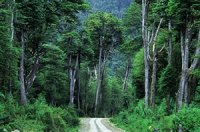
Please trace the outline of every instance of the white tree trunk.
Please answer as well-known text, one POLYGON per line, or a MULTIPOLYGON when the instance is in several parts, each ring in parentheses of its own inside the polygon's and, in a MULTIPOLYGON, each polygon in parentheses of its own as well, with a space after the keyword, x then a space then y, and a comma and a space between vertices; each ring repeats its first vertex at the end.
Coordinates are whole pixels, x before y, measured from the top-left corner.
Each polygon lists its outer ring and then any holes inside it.
POLYGON ((27 99, 25 90, 25 86, 24 73, 25 75, 24 70, 24 64, 25 52, 24 54, 25 48, 24 37, 24 33, 25 32, 21 31, 21 54, 20 69, 20 88, 21 102, 22 105, 26 105, 27 103, 27 99))
POLYGON ((142 0, 142 34, 143 40, 144 52, 144 56, 145 72, 145 105, 147 109, 149 105, 149 58, 148 60, 149 54, 148 38, 147 24, 148 8, 148 0, 142 0))
POLYGON ((168 64, 171 65, 172 65, 172 27, 171 18, 168 23, 168 29, 170 33, 169 34, 169 42, 168 45, 169 43, 168 50, 168 64))
POLYGON ((75 65, 76 66, 72 66, 72 55, 70 55, 69 64, 70 68, 69 69, 70 83, 70 105, 74 105, 74 95, 75 87, 76 79, 76 75, 78 63, 78 53, 77 55, 75 65))
POLYGON ((155 89, 156 85, 156 81, 157 69, 157 53, 158 52, 154 51, 153 58, 153 66, 152 75, 151 90, 151 98, 150 99, 152 108, 154 109, 155 107, 155 91, 156 87, 155 89))
MULTIPOLYGON (((11 14, 10 23, 10 32, 11 32, 10 36, 10 40, 11 48, 13 46, 14 38, 14 32, 15 34, 14 27, 14 12, 15 4, 15 0, 12 0, 9 4, 11 14)), ((12 80, 10 77, 9 82, 10 95, 11 93, 12 95, 12 80)), ((9 72, 11 72, 11 68, 10 70, 11 65, 10 67, 11 64, 8 65, 9 72)))
POLYGON ((182 63, 182 69, 180 82, 179 86, 178 97, 178 110, 180 109, 183 103, 183 99, 185 99, 185 103, 187 104, 188 102, 187 103, 188 93, 188 76, 189 72, 188 74, 189 58, 189 47, 191 39, 191 35, 192 35, 191 31, 191 27, 187 27, 186 30, 185 36, 185 40, 184 41, 183 33, 181 33, 181 47, 182 63))
POLYGON ((195 69, 198 65, 200 59, 198 58, 200 57, 196 57, 200 55, 200 31, 199 29, 198 36, 198 42, 195 52, 195 56, 194 54, 195 57, 191 65, 189 71, 190 69, 190 71, 195 69))
POLYGON ((153 64, 152 75, 151 90, 150 102, 153 109, 155 108, 155 97, 156 81, 157 67, 157 56, 156 41, 157 37, 163 20, 163 18, 161 18, 155 34, 153 40, 153 51, 152 49, 153 53, 153 64))
POLYGON ((81 68, 80 64, 81 62, 80 63, 81 59, 80 56, 80 52, 79 50, 78 57, 78 98, 77 96, 78 100, 77 98, 78 102, 78 109, 80 110, 81 107, 80 102, 81 104, 80 99, 81 85, 81 78, 80 80, 81 76, 81 72, 80 74, 81 70, 80 72, 81 68))
POLYGON ((98 111, 97 112, 99 101, 99 97, 101 85, 102 81, 101 76, 102 73, 101 72, 102 68, 101 70, 102 64, 102 57, 103 51, 102 47, 100 47, 99 54, 99 64, 98 68, 97 81, 96 95, 95 100, 95 104, 94 108, 95 106, 94 111, 95 115, 96 115, 98 111))
POLYGON ((127 82, 130 70, 130 59, 129 57, 125 71, 125 75, 123 85, 123 90, 126 91, 127 87, 127 82))
POLYGON ((13 43, 14 37, 14 32, 15 34, 14 27, 14 12, 15 0, 12 0, 12 2, 10 6, 11 14, 10 28, 11 32, 11 40, 10 38, 11 41, 11 45, 13 43))
POLYGON ((177 105, 178 109, 177 107, 178 111, 182 105, 182 101, 184 92, 183 84, 184 86, 183 82, 184 78, 184 72, 183 71, 184 67, 184 63, 185 49, 184 42, 185 44, 184 40, 184 36, 182 31, 181 33, 181 52, 182 66, 181 78, 180 79, 179 88, 177 96, 177 102, 178 104, 177 105))

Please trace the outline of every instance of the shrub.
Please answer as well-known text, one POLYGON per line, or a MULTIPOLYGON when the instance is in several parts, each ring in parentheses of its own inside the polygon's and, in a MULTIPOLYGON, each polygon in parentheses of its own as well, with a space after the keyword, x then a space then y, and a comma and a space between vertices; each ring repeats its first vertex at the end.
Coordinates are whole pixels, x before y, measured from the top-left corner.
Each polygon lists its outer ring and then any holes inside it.
POLYGON ((174 121, 176 126, 179 126, 177 125, 181 124, 184 130, 187 131, 191 131, 191 132, 199 130, 200 126, 200 109, 198 108, 194 108, 188 107, 190 108, 184 108, 177 113, 176 116, 175 120, 174 121))
POLYGON ((134 132, 138 131, 145 132, 149 131, 151 132, 157 130, 164 132, 173 131, 177 131, 180 124, 182 125, 184 131, 193 132, 199 132, 200 130, 200 109, 196 107, 186 107, 182 109, 177 113, 174 113, 170 115, 167 115, 167 113, 166 104, 164 100, 160 105, 157 105, 155 110, 153 111, 150 109, 146 109, 144 103, 143 99, 142 101, 137 102, 137 105, 132 105, 126 110, 122 111, 119 115, 115 117, 111 120, 121 128, 129 132, 134 132))
POLYGON ((45 132, 54 131, 66 132, 70 131, 71 132, 76 131, 76 129, 79 123, 79 120, 74 109, 69 107, 62 108, 60 107, 53 107, 48 105, 43 97, 39 97, 38 100, 36 100, 34 104, 31 104, 26 106, 22 106, 18 105, 18 103, 13 100, 8 101, 8 103, 3 104, 5 105, 0 105, 0 114, 5 116, 9 116, 10 120, 8 123, 4 124, 0 124, 0 131, 14 131, 12 130, 29 131, 35 132, 42 131, 47 131, 45 132))

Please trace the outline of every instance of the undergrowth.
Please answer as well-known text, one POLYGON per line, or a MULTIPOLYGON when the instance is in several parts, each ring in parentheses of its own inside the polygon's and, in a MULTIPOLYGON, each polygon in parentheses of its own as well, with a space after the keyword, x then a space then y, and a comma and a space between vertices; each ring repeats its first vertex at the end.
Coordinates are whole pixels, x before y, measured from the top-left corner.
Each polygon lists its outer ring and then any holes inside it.
POLYGON ((157 131, 161 132, 178 131, 178 128, 181 124, 183 131, 194 132, 199 132, 200 130, 200 109, 190 106, 191 107, 186 107, 182 109, 178 112, 175 112, 175 111, 170 114, 167 113, 165 101, 155 108, 154 112, 152 109, 146 109, 145 106, 144 101, 139 101, 137 105, 131 105, 128 109, 121 112, 118 115, 111 119, 111 121, 117 125, 119 127, 127 131, 128 132, 152 132, 157 131))
POLYGON ((74 109, 70 107, 62 107, 64 108, 59 107, 55 107, 48 105, 43 97, 39 97, 39 98, 35 103, 27 105, 28 106, 20 106, 11 96, 11 98, 0 104, 0 131, 4 132, 8 132, 12 131, 17 130, 24 132, 74 132, 78 131, 79 120, 77 115, 76 114, 74 109))

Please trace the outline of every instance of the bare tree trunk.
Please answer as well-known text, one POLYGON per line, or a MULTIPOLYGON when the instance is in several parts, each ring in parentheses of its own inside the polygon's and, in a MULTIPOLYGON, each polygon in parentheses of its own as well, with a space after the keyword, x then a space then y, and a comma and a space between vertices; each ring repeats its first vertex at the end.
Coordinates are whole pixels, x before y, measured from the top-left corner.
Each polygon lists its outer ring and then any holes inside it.
POLYGON ((188 76, 189 72, 188 74, 189 57, 189 46, 191 39, 191 35, 192 35, 191 31, 191 27, 187 27, 186 29, 185 36, 185 41, 182 40, 184 40, 183 33, 181 33, 181 46, 182 62, 182 69, 180 82, 179 86, 178 97, 178 111, 181 107, 183 102, 183 97, 185 100, 186 105, 188 102, 187 103, 188 93, 188 76))
POLYGON ((79 50, 78 57, 78 98, 77 96, 78 100, 78 108, 80 111, 80 94, 81 88, 80 75, 80 52, 79 50))
POLYGON ((190 101, 190 96, 189 98, 190 94, 190 90, 188 89, 189 85, 188 87, 189 79, 189 72, 193 71, 198 65, 200 60, 198 56, 200 55, 200 44, 199 46, 200 38, 200 31, 199 29, 198 35, 198 39, 197 43, 198 43, 196 48, 194 56, 196 57, 194 58, 187 73, 187 78, 185 92, 184 100, 187 105, 190 101))
POLYGON ((21 31, 21 54, 20 69, 20 88, 21 102, 22 105, 26 105, 27 103, 27 99, 25 90, 25 86, 24 73, 24 64, 25 52, 24 54, 25 48, 24 37, 24 33, 25 32, 21 31))
POLYGON ((171 18, 168 23, 169 37, 169 43, 168 56, 168 64, 171 65, 172 65, 172 29, 171 18))
POLYGON ((144 52, 144 56, 145 72, 145 105, 147 109, 149 105, 149 58, 148 60, 149 55, 148 40, 147 25, 148 8, 148 0, 142 0, 142 34, 143 40, 144 52))
POLYGON ((97 73, 97 66, 94 66, 94 71, 95 79, 99 78, 96 76, 98 76, 97 73))
POLYGON ((11 31, 11 45, 13 43, 14 37, 14 32, 15 34, 14 27, 14 12, 15 0, 12 0, 12 2, 10 6, 11 14, 11 21, 9 22, 11 22, 10 26, 12 27, 10 27, 11 31))
POLYGON ((69 68, 70 82, 70 105, 73 105, 74 103, 74 94, 75 88, 76 78, 76 74, 78 62, 78 53, 77 55, 75 65, 76 66, 72 66, 72 55, 70 55, 69 64, 70 68, 69 68))
POLYGON ((183 81, 184 85, 184 87, 183 87, 185 91, 184 92, 184 99, 186 104, 188 104, 187 100, 188 96, 188 78, 189 74, 188 70, 189 66, 189 47, 191 39, 192 31, 191 33, 191 28, 188 27, 186 30, 186 34, 185 37, 186 35, 185 39, 186 37, 185 44, 185 51, 184 62, 184 66, 185 66, 183 70, 184 74, 184 76, 185 76, 183 81))
MULTIPOLYGON (((13 46, 14 38, 14 32, 15 34, 14 27, 14 14, 15 0, 12 0, 10 3, 8 0, 8 4, 10 9, 11 14, 10 23, 10 31, 11 33, 10 40, 11 48, 13 46)), ((9 78, 9 91, 11 95, 12 93, 12 78, 9 78)), ((11 66, 10 65, 12 64, 9 64, 8 66, 9 72, 9 76, 11 73, 11 66)))
POLYGON ((180 80, 178 93, 177 98, 177 104, 178 102, 177 107, 178 107, 177 110, 179 110, 182 105, 182 101, 184 92, 184 86, 183 88, 184 82, 183 84, 184 76, 184 71, 183 73, 184 65, 184 61, 185 51, 184 40, 184 36, 182 31, 181 33, 181 51, 182 65, 182 69, 181 76, 180 80))
POLYGON ((150 99, 152 108, 155 109, 155 93, 156 81, 157 67, 157 53, 158 52, 154 51, 153 58, 153 67, 152 76, 151 91, 151 98, 150 99))
POLYGON ((99 54, 99 64, 98 69, 97 82, 96 95, 95 100, 95 104, 94 108, 95 106, 94 110, 95 116, 97 113, 97 111, 98 107, 97 109, 99 102, 99 97, 101 85, 102 82, 101 77, 101 73, 102 61, 102 57, 103 51, 102 47, 100 47, 99 54))
POLYGON ((129 69, 128 63, 125 70, 125 75, 123 85, 123 90, 125 91, 127 87, 127 81, 128 77, 129 69))
POLYGON ((152 106, 153 110, 155 107, 155 93, 156 81, 157 67, 157 56, 156 41, 157 37, 163 20, 163 18, 161 18, 155 34, 153 40, 153 64, 152 77, 151 88, 151 92, 150 101, 152 102, 150 102, 152 106))
POLYGON ((198 65, 200 59, 198 58, 200 57, 196 57, 200 55, 200 43, 199 45, 200 41, 200 31, 199 29, 198 36, 198 42, 197 47, 195 51, 195 57, 191 65, 189 71, 190 69, 190 71, 195 69, 198 65))
POLYGON ((125 72, 125 75, 123 85, 123 90, 126 91, 127 87, 127 82, 129 74, 130 68, 130 59, 129 57, 127 64, 125 72))
POLYGON ((73 104, 73 100, 74 96, 73 93, 74 95, 73 88, 73 75, 72 62, 72 55, 70 55, 69 62, 69 70, 70 84, 70 104, 73 104))
POLYGON ((30 72, 26 78, 26 89, 27 95, 30 91, 30 89, 33 84, 34 80, 35 81, 37 70, 38 72, 39 64, 39 54, 37 54, 35 58, 34 63, 32 67, 30 72))
MULTIPOLYGON (((173 51, 172 44, 172 28, 171 17, 170 20, 168 22, 168 28, 169 34, 168 49, 168 65, 172 65, 172 49, 173 51)), ((170 110, 170 93, 168 93, 166 97, 167 112, 171 111, 170 110)))

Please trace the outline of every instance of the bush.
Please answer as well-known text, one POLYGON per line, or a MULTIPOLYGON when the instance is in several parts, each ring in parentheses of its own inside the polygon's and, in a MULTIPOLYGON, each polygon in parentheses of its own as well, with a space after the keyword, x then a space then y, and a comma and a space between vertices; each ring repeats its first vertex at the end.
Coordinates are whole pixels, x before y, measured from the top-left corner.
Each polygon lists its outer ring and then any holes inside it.
POLYGON ((191 132, 199 130, 200 126, 200 109, 198 108, 194 108, 188 107, 190 108, 185 108, 179 111, 176 115, 176 117, 174 121, 176 126, 179 126, 177 125, 181 124, 184 130, 187 131, 191 131, 191 132))
POLYGON ((34 102, 36 103, 28 105, 24 107, 19 105, 13 100, 7 101, 9 102, 4 104, 6 105, 0 105, 0 114, 3 115, 9 116, 10 120, 8 123, 4 124, 0 124, 0 131, 11 131, 15 130, 26 131, 30 131, 34 132, 43 131, 49 132, 50 131, 58 131, 62 132, 75 131, 79 123, 79 120, 76 114, 74 109, 69 107, 65 108, 58 107, 54 107, 47 105, 44 98, 42 97, 38 97, 40 98, 34 102))
POLYGON ((153 119, 150 117, 154 114, 153 113, 150 109, 146 109, 144 104, 143 101, 141 101, 135 106, 136 105, 131 105, 128 110, 126 110, 122 112, 116 117, 111 120, 118 125, 118 126, 127 131, 130 132, 140 131, 145 132, 150 130, 153 129, 153 119))
POLYGON ((170 115, 167 115, 167 113, 166 104, 164 100, 160 105, 156 106, 156 108, 153 112, 151 109, 146 109, 144 103, 143 99, 142 101, 137 102, 137 106, 132 104, 127 110, 122 111, 119 115, 115 117, 111 120, 121 128, 129 132, 133 132, 138 131, 145 132, 149 131, 151 132, 157 130, 161 131, 162 132, 176 131, 178 130, 178 126, 180 125, 182 126, 184 131, 193 132, 199 132, 200 130, 200 109, 195 107, 189 107, 181 109, 178 113, 174 113, 170 115))

